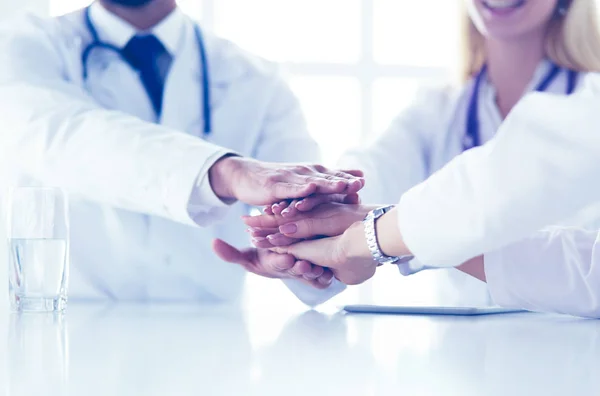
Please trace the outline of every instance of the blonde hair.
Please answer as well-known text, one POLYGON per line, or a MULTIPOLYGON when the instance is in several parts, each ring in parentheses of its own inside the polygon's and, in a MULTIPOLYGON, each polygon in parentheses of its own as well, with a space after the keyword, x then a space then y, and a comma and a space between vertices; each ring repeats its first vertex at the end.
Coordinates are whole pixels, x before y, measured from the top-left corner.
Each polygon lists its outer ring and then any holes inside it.
MULTIPOLYGON (((570 0, 565 16, 554 16, 548 28, 545 45, 546 56, 559 66, 581 72, 600 72, 600 21, 596 0, 570 0)), ((463 82, 472 78, 479 72, 485 61, 485 54, 484 37, 477 29, 471 20, 464 6, 463 15, 464 19, 462 36, 463 40, 463 62, 460 66, 460 77, 463 82)))

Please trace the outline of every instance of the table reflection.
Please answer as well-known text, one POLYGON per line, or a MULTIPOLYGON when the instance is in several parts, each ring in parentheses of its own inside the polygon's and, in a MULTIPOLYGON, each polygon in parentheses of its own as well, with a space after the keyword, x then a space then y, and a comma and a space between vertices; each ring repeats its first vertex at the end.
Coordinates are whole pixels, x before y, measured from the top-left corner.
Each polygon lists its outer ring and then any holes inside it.
POLYGON ((70 334, 71 347, 71 377, 78 380, 72 381, 72 395, 161 395, 197 394, 218 395, 235 394, 236 390, 248 383, 253 362, 243 312, 225 307, 155 306, 132 305, 114 307, 84 322, 73 324, 70 334), (91 385, 85 378, 99 379, 98 383, 91 385))
POLYGON ((355 395, 368 395, 373 385, 374 373, 377 368, 367 345, 352 342, 348 331, 347 320, 343 314, 328 315, 314 311, 308 311, 289 320, 273 343, 256 351, 259 373, 255 375, 254 382, 248 390, 248 395, 336 395, 340 394, 355 395))
POLYGON ((9 324, 7 351, 8 396, 45 395, 62 396, 68 394, 69 365, 69 352, 67 326, 63 314, 43 314, 11 314, 9 324))
POLYGON ((216 306, 206 307, 120 305, 106 308, 88 306, 74 307, 64 316, 15 314, 0 324, 6 341, 0 348, 7 368, 0 371, 0 395, 5 388, 8 396, 155 395, 283 395, 290 396, 410 394, 437 395, 583 395, 600 388, 600 322, 534 314, 471 318, 460 318, 327 314, 311 311, 294 316, 267 317, 265 312, 248 312, 216 306), (261 344, 253 344, 248 336, 248 316, 254 316, 255 330, 271 331, 269 337, 255 337, 261 344))

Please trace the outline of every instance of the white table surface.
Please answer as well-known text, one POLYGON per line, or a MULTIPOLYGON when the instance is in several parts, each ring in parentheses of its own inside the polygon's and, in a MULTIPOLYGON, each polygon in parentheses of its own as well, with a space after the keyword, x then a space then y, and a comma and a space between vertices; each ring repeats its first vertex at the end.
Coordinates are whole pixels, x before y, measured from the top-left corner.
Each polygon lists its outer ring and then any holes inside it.
POLYGON ((600 321, 534 314, 517 314, 470 318, 387 316, 324 314, 313 311, 295 314, 256 309, 246 313, 230 307, 120 305, 111 307, 72 305, 63 320, 46 315, 0 314, 0 395, 75 395, 80 396, 111 395, 261 395, 445 395, 529 395, 600 395, 600 321))

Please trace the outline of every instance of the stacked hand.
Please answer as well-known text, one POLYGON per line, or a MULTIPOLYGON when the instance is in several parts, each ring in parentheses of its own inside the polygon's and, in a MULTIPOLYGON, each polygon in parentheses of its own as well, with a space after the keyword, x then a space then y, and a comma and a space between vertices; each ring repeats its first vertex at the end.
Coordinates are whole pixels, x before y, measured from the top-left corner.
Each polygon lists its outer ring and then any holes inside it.
MULTIPOLYGON (((283 219, 281 211, 288 209, 285 213, 286 218, 294 219, 302 213, 312 213, 312 209, 319 209, 321 213, 335 202, 358 203, 358 192, 364 185, 361 171, 332 171, 320 165, 303 165, 271 164, 240 157, 231 156, 218 161, 211 169, 209 175, 212 187, 217 196, 225 200, 236 199, 251 205, 274 205, 275 215, 270 208, 267 212, 271 219, 283 219)), ((273 278, 296 278, 317 288, 325 288, 330 285, 335 272, 323 265, 316 265, 295 255, 282 251, 276 252, 268 249, 278 245, 257 244, 257 248, 239 250, 221 240, 216 240, 212 247, 219 257, 225 261, 240 265, 249 271, 262 276, 273 278)), ((306 238, 311 238, 310 230, 303 230, 295 235, 289 236, 281 234, 274 237, 276 242, 280 239, 281 246, 306 238)), ((339 217, 347 217, 346 224, 351 219, 358 219, 356 213, 349 209, 339 217)), ((343 232, 341 227, 329 229, 328 235, 337 235, 336 231, 343 232)), ((334 206, 328 213, 332 214, 339 208, 334 206)), ((270 228, 276 233, 278 224, 270 228)), ((252 231, 254 238, 256 233, 252 231)))
POLYGON ((332 171, 320 165, 302 165, 267 163, 243 157, 229 156, 218 161, 210 168, 209 177, 215 194, 224 200, 236 199, 251 205, 270 205, 278 201, 308 197, 312 195, 318 196, 327 195, 347 194, 354 195, 365 185, 362 172, 356 170, 340 171, 332 171))
POLYGON ((253 243, 260 248, 267 248, 282 255, 291 255, 297 259, 312 263, 315 268, 321 267, 328 268, 337 279, 347 284, 359 284, 374 276, 376 264, 372 259, 364 237, 364 229, 361 222, 369 211, 378 207, 332 202, 322 203, 325 199, 315 197, 289 205, 281 203, 267 210, 265 214, 253 217, 244 217, 244 221, 250 228, 249 230, 253 237, 253 243), (291 210, 290 206, 295 206, 295 210, 291 210))

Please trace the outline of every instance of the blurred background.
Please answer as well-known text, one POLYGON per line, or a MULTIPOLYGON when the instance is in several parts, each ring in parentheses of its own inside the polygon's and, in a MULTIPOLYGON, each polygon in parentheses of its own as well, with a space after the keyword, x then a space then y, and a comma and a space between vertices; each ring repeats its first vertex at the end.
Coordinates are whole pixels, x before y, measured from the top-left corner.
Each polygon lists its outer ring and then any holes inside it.
MULTIPOLYGON (((320 143, 327 163, 331 164, 348 147, 360 144, 382 132, 397 113, 410 103, 419 86, 440 83, 453 78, 460 53, 458 45, 461 0, 179 0, 179 5, 205 28, 260 56, 280 63, 289 76, 290 83, 301 101, 313 136, 320 143)), ((345 302, 411 303, 438 304, 436 288, 428 273, 405 279, 399 276, 395 267, 385 268, 371 283, 352 289, 336 299, 333 304, 345 302)), ((4 18, 25 9, 44 14, 60 15, 88 5, 91 0, 0 0, 0 16, 4 18)), ((276 300, 281 306, 300 303, 280 283, 251 277, 248 282, 248 303, 255 304, 276 300)))

